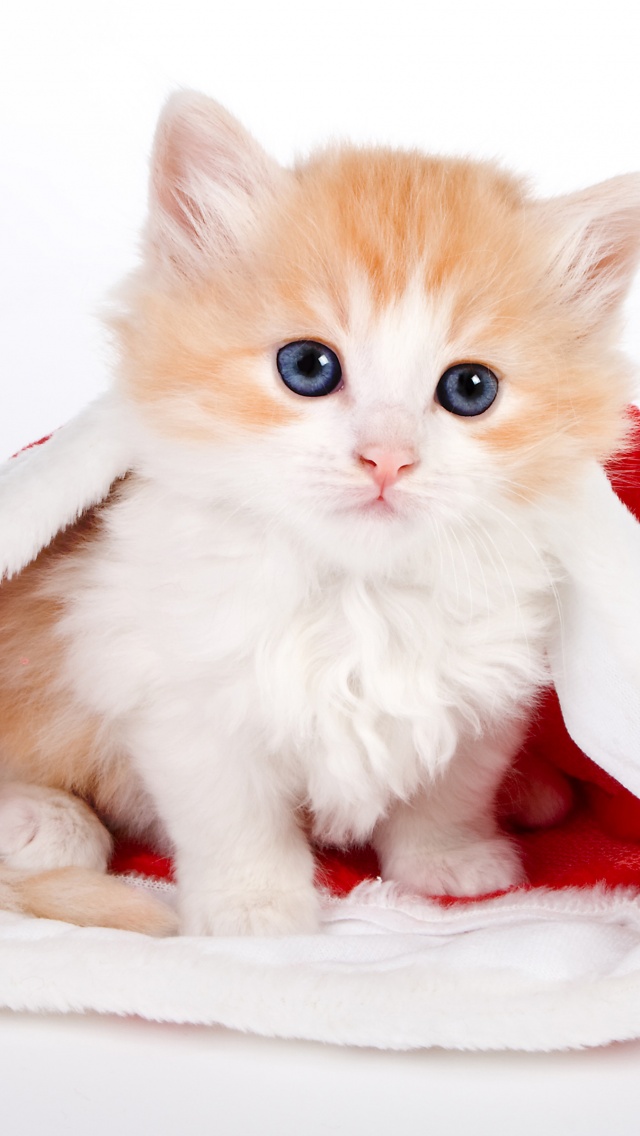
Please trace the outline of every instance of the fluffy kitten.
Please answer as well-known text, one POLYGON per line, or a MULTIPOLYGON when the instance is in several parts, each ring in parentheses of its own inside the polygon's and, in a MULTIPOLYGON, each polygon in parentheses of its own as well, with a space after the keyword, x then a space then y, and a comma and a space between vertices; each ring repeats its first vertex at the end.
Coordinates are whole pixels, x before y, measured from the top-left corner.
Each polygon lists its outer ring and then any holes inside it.
MULTIPOLYGON (((104 867, 110 838, 76 795, 90 802, 109 827, 171 847, 175 856, 182 932, 193 934, 312 932, 319 918, 309 837, 339 844, 372 840, 385 876, 416 892, 476 895, 506 888, 524 879, 518 855, 495 821, 495 793, 521 742, 537 693, 548 681, 544 650, 554 623, 556 571, 541 522, 550 501, 570 504, 590 461, 606 459, 621 441, 631 388, 629 367, 616 348, 620 309, 640 248, 640 177, 623 177, 566 198, 540 202, 495 165, 382 150, 330 149, 290 172, 277 166, 228 114, 204 97, 187 94, 172 98, 157 129, 142 268, 130 281, 114 324, 122 350, 117 393, 138 460, 106 502, 60 536, 30 567, 0 588, 0 748, 5 787, 0 798, 0 842, 7 904, 81 920, 68 866, 104 867), (39 906, 26 894, 35 879, 49 898, 39 906)), ((132 925, 117 896, 107 918, 96 898, 83 917, 132 925)))

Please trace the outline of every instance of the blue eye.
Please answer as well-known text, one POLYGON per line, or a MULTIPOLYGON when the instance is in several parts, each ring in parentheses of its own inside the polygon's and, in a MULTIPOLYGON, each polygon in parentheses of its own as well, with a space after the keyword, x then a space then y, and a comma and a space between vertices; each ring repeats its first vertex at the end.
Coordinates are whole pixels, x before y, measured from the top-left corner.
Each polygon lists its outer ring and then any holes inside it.
POLYGON ((302 340, 286 344, 277 353, 277 367, 283 381, 288 388, 300 395, 314 397, 328 395, 338 387, 342 378, 342 369, 338 356, 327 346, 311 340, 302 340))
POLYGON ((486 411, 495 400, 498 390, 498 380, 494 373, 484 365, 475 363, 461 363, 448 368, 441 377, 436 388, 436 397, 441 406, 451 413, 462 416, 476 416, 486 411))

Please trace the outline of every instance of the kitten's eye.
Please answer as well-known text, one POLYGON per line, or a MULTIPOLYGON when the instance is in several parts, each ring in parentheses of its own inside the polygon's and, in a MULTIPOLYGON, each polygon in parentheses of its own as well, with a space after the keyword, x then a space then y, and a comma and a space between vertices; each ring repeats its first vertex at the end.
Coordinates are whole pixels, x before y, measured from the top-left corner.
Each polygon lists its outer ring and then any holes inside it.
POLYGON ((338 387, 342 378, 342 369, 338 356, 328 347, 318 342, 305 340, 288 343, 277 352, 277 366, 281 377, 286 386, 297 394, 314 397, 328 395, 338 387))
POLYGON ((498 390, 498 380, 494 373, 484 365, 475 363, 461 363, 448 368, 441 377, 436 389, 437 400, 444 409, 454 414, 464 416, 475 416, 481 414, 489 408, 495 400, 498 390))

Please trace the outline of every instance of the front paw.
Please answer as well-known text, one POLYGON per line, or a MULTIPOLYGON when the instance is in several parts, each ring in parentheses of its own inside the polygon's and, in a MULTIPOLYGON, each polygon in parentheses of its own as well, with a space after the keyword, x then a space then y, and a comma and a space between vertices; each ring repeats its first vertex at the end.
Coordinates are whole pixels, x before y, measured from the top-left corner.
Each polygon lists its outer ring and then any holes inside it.
POLYGON ((390 858, 383 868, 384 878, 395 881, 405 888, 418 894, 434 896, 459 896, 470 897, 486 895, 507 890, 525 882, 526 878, 517 850, 507 837, 497 836, 490 839, 467 843, 454 848, 434 850, 424 848, 390 858))
POLYGON ((197 936, 281 936, 295 934, 314 934, 319 928, 320 903, 316 890, 311 887, 286 890, 265 889, 241 891, 221 891, 205 894, 201 891, 179 893, 180 927, 181 934, 197 936))

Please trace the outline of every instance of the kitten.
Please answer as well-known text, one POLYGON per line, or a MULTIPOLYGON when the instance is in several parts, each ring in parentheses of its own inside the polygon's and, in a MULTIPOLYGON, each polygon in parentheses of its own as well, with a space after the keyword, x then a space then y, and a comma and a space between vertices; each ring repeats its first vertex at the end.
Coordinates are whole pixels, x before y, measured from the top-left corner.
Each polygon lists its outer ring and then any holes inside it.
MULTIPOLYGON (((565 198, 536 202, 520 182, 491 164, 383 150, 331 149, 290 171, 278 167, 227 113, 206 98, 183 93, 170 100, 157 129, 142 266, 127 286, 113 322, 122 355, 116 390, 138 460, 105 502, 59 536, 25 571, 0 587, 0 750, 5 785, 0 798, 0 840, 8 905, 83 921, 67 867, 105 868, 111 842, 86 799, 109 828, 165 846, 175 854, 181 930, 188 935, 313 932, 319 911, 309 839, 341 845, 372 840, 384 876, 417 893, 475 895, 510 887, 525 878, 516 851, 495 820, 495 794, 521 743, 539 692, 549 681, 544 651, 556 619, 556 568, 541 519, 549 502, 570 505, 589 462, 606 459, 622 441, 632 378, 616 347, 620 310, 640 249, 640 177, 629 175, 565 198), (39 906, 26 892, 36 886, 49 898, 39 906)), ((95 889, 84 919, 133 926, 117 896, 105 917, 95 889)))

